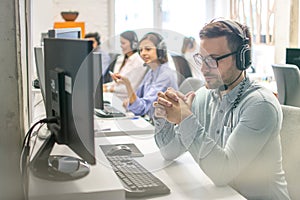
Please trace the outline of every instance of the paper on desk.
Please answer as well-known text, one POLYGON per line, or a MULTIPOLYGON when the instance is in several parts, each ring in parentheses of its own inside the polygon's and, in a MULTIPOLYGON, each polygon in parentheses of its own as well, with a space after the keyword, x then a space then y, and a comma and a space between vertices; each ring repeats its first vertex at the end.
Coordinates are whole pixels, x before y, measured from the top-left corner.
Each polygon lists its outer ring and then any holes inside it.
POLYGON ((113 134, 111 133, 124 135, 128 134, 148 134, 148 133, 152 134, 154 131, 154 127, 148 122, 144 119, 140 117, 135 117, 131 118, 115 118, 114 120, 98 119, 95 120, 95 132, 101 132, 111 134, 113 134))

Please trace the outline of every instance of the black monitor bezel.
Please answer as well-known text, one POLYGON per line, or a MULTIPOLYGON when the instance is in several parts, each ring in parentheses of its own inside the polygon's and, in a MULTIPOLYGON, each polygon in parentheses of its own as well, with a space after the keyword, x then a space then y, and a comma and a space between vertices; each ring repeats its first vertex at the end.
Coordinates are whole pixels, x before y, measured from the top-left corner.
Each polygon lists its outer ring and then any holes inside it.
POLYGON ((35 155, 31 162, 31 169, 34 175, 45 179, 62 181, 80 178, 86 175, 89 170, 88 164, 96 165, 94 139, 94 99, 93 60, 91 54, 93 48, 92 41, 76 39, 44 38, 45 84, 45 105, 47 118, 53 117, 57 117, 58 122, 54 124, 49 124, 48 128, 50 129, 51 134, 42 145, 35 155), (74 157, 57 155, 52 155, 51 152, 55 144, 62 144, 66 145, 78 155, 74 157), (54 165, 59 165, 70 166, 70 170, 77 166, 79 170, 70 172, 66 172, 56 169, 54 165), (81 157, 80 160, 77 156, 81 157))
POLYGON ((297 66, 298 66, 299 70, 300 68, 300 48, 286 48, 286 64, 293 64, 297 66), (295 58, 299 58, 296 60, 295 62, 295 58))

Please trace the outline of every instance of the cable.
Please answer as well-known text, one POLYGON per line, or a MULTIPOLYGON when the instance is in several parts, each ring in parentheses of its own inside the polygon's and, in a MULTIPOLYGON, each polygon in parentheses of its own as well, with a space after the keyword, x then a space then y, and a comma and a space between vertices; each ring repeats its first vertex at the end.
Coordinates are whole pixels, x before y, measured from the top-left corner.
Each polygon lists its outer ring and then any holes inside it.
MULTIPOLYGON (((33 143, 32 145, 31 152, 28 153, 30 153, 29 156, 29 161, 33 153, 34 148, 35 148, 36 143, 38 136, 37 138, 39 131, 40 133, 40 130, 43 126, 45 123, 42 123, 34 133, 37 133, 33 143)), ((32 138, 34 136, 33 134, 32 138)))
POLYGON ((31 127, 26 134, 24 139, 23 142, 20 160, 20 169, 23 186, 24 193, 25 197, 25 199, 28 199, 28 172, 27 174, 28 169, 27 167, 30 160, 30 141, 32 133, 34 129, 38 124, 43 123, 41 124, 50 123, 56 123, 58 122, 58 118, 56 117, 48 117, 50 118, 45 118, 37 122, 32 126, 31 127))

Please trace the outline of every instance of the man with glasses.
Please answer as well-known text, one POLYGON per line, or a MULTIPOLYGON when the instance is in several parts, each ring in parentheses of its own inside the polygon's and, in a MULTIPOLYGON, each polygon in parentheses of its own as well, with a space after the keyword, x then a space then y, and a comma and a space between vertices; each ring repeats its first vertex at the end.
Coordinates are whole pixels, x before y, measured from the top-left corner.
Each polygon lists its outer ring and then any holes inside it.
POLYGON ((251 66, 251 36, 248 28, 235 21, 227 20, 220 20, 207 23, 200 32, 200 52, 193 56, 206 80, 206 86, 201 88, 195 93, 191 92, 184 95, 170 87, 166 92, 158 92, 158 101, 154 102, 155 112, 155 139, 163 157, 168 160, 173 160, 185 152, 189 152, 202 169, 217 186, 229 185, 248 199, 273 199, 284 200, 289 199, 285 177, 282 167, 282 158, 280 138, 279 134, 282 122, 282 111, 278 101, 272 92, 250 81, 246 74, 246 69, 251 66))

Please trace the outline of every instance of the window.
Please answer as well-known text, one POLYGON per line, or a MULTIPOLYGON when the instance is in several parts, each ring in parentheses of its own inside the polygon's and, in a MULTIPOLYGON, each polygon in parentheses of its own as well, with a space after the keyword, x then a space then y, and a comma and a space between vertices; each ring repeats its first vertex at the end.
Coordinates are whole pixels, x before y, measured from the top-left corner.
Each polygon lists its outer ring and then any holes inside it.
POLYGON ((115 0, 115 35, 119 34, 124 31, 129 29, 133 30, 136 29, 151 28, 156 27, 162 29, 166 29, 177 32, 183 35, 196 37, 197 39, 200 28, 204 25, 205 21, 206 12, 205 11, 205 1, 193 0, 161 0, 161 5, 155 4, 154 0, 115 0), (158 21, 157 19, 161 18, 162 22, 158 24, 154 24, 154 21, 158 21), (154 9, 154 5, 161 7, 156 10, 154 9), (191 27, 191 23, 193 24, 191 27))
POLYGON ((127 30, 132 30, 146 28, 151 28, 154 26, 153 17, 153 1, 151 0, 115 0, 115 34, 117 35, 127 30))
MULTIPOLYGON (((166 30, 166 34, 163 34, 169 50, 177 53, 181 53, 181 45, 184 36, 193 37, 197 40, 199 40, 199 31, 206 21, 205 0, 200 1, 198 0, 142 0, 115 0, 115 35, 118 35, 124 31, 129 30, 135 30, 139 29, 137 32, 139 38, 146 33, 148 29, 156 28, 166 30)), ((117 40, 115 44, 118 44, 117 40)), ((117 45, 115 48, 118 49, 117 45)))

